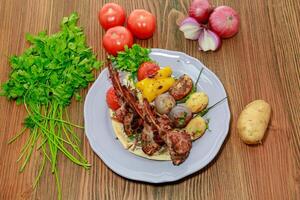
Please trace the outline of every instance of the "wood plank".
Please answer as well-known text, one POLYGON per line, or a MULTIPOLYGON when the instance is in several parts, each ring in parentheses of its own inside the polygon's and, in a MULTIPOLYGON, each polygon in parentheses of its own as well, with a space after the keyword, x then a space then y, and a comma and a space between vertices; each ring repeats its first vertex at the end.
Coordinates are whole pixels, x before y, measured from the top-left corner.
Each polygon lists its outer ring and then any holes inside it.
MULTIPOLYGON (((82 150, 93 167, 87 171, 73 164, 63 156, 59 156, 59 167, 61 176, 63 199, 143 199, 156 200, 181 199, 300 199, 300 66, 300 14, 300 2, 296 0, 287 1, 273 0, 264 1, 254 0, 234 1, 212 0, 215 5, 228 5, 234 7, 241 14, 241 30, 235 37, 223 41, 223 47, 217 52, 204 53, 197 50, 197 42, 185 40, 177 25, 178 21, 187 13, 190 0, 164 0, 150 1, 144 0, 136 1, 115 0, 129 12, 136 8, 145 8, 157 16, 157 31, 152 39, 135 41, 145 47, 165 48, 184 52, 199 59, 220 77, 228 93, 232 117, 229 135, 216 159, 202 170, 182 180, 172 183, 155 185, 127 180, 115 174, 93 153, 83 132, 78 130, 82 143, 82 150), (236 126, 238 115, 246 104, 258 98, 267 100, 272 106, 272 117, 267 136, 262 145, 253 147, 243 144, 238 137, 236 126)), ((2 0, 0 6, 0 82, 7 80, 9 71, 8 56, 22 53, 28 45, 24 37, 26 32, 35 33, 47 29, 50 34, 59 30, 59 24, 63 16, 67 16, 73 11, 78 11, 80 18, 79 23, 84 29, 88 43, 101 60, 105 59, 105 52, 101 45, 101 38, 104 33, 97 20, 97 12, 106 1, 102 0, 76 1, 62 0, 2 0)), ((0 98, 0 168, 0 199, 56 199, 57 195, 55 180, 48 165, 35 191, 31 186, 38 171, 41 160, 39 153, 35 153, 24 173, 17 173, 21 163, 16 163, 20 151, 27 137, 23 137, 10 146, 6 141, 21 129, 26 112, 22 106, 16 106, 14 102, 9 102, 4 98, 0 98)), ((69 110, 73 123, 83 124, 83 102, 73 102, 69 110)), ((86 89, 81 94, 86 95, 86 89)))

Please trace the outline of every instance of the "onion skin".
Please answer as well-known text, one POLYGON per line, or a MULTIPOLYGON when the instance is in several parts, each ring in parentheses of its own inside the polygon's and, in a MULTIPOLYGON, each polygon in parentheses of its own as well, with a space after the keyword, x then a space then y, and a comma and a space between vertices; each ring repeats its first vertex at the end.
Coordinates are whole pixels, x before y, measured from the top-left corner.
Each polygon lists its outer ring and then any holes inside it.
POLYGON ((226 6, 220 6, 216 8, 215 8, 213 12, 211 14, 209 18, 209 26, 211 30, 217 34, 222 38, 228 38, 232 37, 236 34, 238 33, 239 29, 240 19, 239 15, 233 8, 226 6))
POLYGON ((221 43, 221 38, 215 33, 212 31, 207 29, 203 29, 203 30, 200 34, 198 41, 199 45, 199 50, 206 51, 214 51, 218 50, 221 46, 222 42, 221 43))
POLYGON ((179 30, 183 32, 184 33, 184 37, 187 39, 193 40, 197 40, 199 37, 201 29, 203 29, 199 23, 193 18, 189 17, 188 17, 184 19, 181 24, 179 30))
POLYGON ((208 0, 194 0, 191 4, 189 10, 189 16, 194 18, 200 23, 206 23, 208 21, 210 13, 213 11, 213 7, 209 2, 208 0))

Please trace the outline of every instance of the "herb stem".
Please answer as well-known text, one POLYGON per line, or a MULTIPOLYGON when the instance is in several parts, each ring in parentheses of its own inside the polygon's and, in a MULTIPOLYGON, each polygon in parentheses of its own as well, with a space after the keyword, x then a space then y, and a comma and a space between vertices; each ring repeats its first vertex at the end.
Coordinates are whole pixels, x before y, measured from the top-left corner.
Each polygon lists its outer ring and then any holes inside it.
POLYGON ((22 135, 23 135, 23 132, 24 134, 27 129, 25 126, 20 132, 10 139, 9 139, 7 143, 10 144, 12 143, 22 135))
POLYGON ((219 104, 228 98, 226 97, 228 96, 225 97, 214 104, 208 108, 204 109, 204 110, 197 114, 198 115, 202 117, 208 113, 208 111, 215 107, 215 106, 219 104))

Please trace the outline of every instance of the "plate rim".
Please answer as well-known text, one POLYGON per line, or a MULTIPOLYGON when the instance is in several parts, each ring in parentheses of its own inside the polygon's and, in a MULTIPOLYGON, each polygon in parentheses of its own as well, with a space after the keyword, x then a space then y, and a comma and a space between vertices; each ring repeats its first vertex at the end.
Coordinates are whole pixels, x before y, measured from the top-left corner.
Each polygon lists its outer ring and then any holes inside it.
MULTIPOLYGON (((191 165, 188 170, 183 173, 179 175, 174 176, 166 175, 154 179, 149 176, 145 176, 141 177, 128 173, 128 169, 118 165, 118 167, 114 167, 114 164, 112 164, 112 160, 106 158, 101 152, 97 152, 96 144, 93 139, 93 137, 90 133, 89 135, 86 126, 84 132, 93 151, 104 163, 107 167, 115 173, 130 180, 145 182, 154 184, 163 183, 174 182, 184 178, 201 170, 202 169, 215 159, 220 151, 222 146, 225 142, 226 137, 228 136, 231 118, 231 114, 229 105, 228 100, 228 96, 223 84, 217 75, 208 68, 198 59, 187 54, 183 52, 157 48, 151 48, 151 53, 153 52, 169 54, 174 55, 181 57, 183 56, 200 63, 203 68, 208 71, 216 77, 216 79, 227 98, 223 103, 226 103, 226 107, 228 111, 224 113, 228 121, 224 129, 224 134, 221 135, 219 140, 215 143, 212 149, 209 153, 207 159, 203 160, 201 164, 193 167, 191 165), (119 169, 122 168, 122 170, 119 169)), ((100 78, 103 73, 108 68, 104 68, 99 75, 88 91, 88 92, 85 98, 84 107, 84 124, 86 124, 87 116, 86 118, 87 112, 87 103, 92 90, 94 90, 96 84, 100 79, 100 78)))

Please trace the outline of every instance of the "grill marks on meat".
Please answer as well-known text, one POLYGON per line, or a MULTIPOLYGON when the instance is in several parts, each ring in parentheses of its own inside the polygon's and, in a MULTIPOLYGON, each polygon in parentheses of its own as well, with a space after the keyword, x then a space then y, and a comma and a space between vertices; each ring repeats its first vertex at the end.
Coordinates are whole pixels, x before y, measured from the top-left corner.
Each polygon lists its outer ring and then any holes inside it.
POLYGON ((124 130, 127 136, 129 136, 133 134, 134 133, 141 132, 143 128, 143 120, 133 111, 124 104, 120 108, 116 110, 112 119, 117 121, 123 124, 124 126, 124 130))
POLYGON ((129 112, 128 112, 126 116, 125 115, 123 123, 124 127, 124 130, 127 136, 128 136, 132 135, 133 131, 131 124, 133 120, 133 113, 129 112))
POLYGON ((114 71, 112 67, 110 62, 108 68, 110 76, 113 86, 120 101, 122 106, 115 112, 115 116, 112 118, 124 124, 124 130, 127 135, 131 135, 134 132, 139 132, 142 130, 143 126, 143 121, 141 117, 140 116, 142 112, 141 108, 142 107, 135 102, 137 102, 137 98, 134 92, 130 90, 126 87, 122 85, 121 84, 119 77, 119 73, 115 70, 114 71))
POLYGON ((121 107, 116 110, 113 117, 112 118, 112 119, 117 121, 121 123, 125 122, 124 121, 125 116, 127 115, 128 111, 126 107, 126 105, 124 102, 121 107))
POLYGON ((186 75, 182 75, 172 86, 169 91, 170 95, 172 95, 173 96, 175 100, 179 100, 183 98, 189 94, 193 87, 193 83, 192 79, 188 76, 186 75))
MULTIPOLYGON (((131 109, 144 121, 144 124, 148 123, 152 129, 157 130, 159 137, 166 143, 171 156, 172 161, 174 165, 178 165, 184 161, 188 157, 192 144, 190 136, 186 132, 182 130, 172 130, 171 121, 167 116, 163 116, 157 115, 146 99, 143 104, 144 105, 139 104, 135 95, 126 87, 121 85, 118 72, 112 68, 111 63, 108 63, 108 68, 111 80, 114 87, 118 96, 118 97, 122 98, 123 102, 126 102, 131 109)), ((155 144, 159 146, 153 139, 154 143, 151 142, 149 146, 144 147, 143 151, 148 153, 149 156, 156 148, 155 144)), ((149 138, 143 138, 146 140, 149 138)))
POLYGON ((169 132, 168 131, 165 137, 165 141, 167 145, 169 148, 171 157, 174 164, 177 165, 183 162, 183 159, 187 159, 186 158, 189 154, 190 150, 192 146, 191 139, 189 134, 187 134, 185 130, 173 130, 169 132))
POLYGON ((178 165, 182 163, 188 157, 192 144, 190 136, 185 130, 172 130, 171 126, 171 122, 169 118, 166 116, 155 116, 151 107, 147 100, 144 100, 144 106, 147 118, 150 120, 157 129, 161 138, 162 138, 167 145, 169 151, 171 156, 171 159, 174 165, 178 165))
POLYGON ((144 124, 144 128, 141 135, 142 147, 143 152, 148 155, 150 156, 152 155, 160 149, 162 147, 159 144, 154 141, 154 132, 149 124, 145 123, 144 124))

